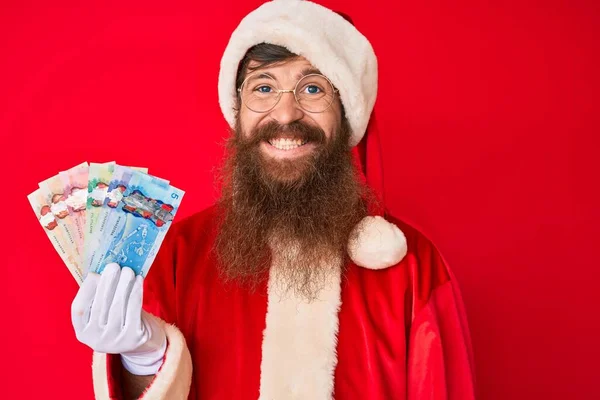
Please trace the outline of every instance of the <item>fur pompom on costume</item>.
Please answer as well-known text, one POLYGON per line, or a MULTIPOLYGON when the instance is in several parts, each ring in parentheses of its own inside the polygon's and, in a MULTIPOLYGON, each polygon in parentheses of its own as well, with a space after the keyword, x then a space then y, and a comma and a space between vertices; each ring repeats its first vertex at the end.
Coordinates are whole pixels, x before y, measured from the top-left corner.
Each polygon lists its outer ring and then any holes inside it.
POLYGON ((407 253, 407 243, 406 238, 402 231, 395 225, 387 221, 382 216, 367 216, 356 226, 351 239, 348 245, 348 252, 352 261, 357 265, 369 269, 377 270, 387 268, 396 264, 402 260, 407 253))

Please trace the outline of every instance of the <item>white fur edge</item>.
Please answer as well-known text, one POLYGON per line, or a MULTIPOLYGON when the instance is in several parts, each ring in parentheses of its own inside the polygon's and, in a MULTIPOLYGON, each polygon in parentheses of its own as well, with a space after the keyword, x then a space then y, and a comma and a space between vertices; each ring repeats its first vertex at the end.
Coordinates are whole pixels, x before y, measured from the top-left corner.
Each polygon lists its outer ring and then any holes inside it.
POLYGON ((341 261, 315 301, 309 302, 289 292, 282 296, 275 267, 271 269, 268 290, 268 304, 265 329, 263 338, 259 400, 285 399, 290 400, 318 400, 333 399, 334 375, 337 362, 337 335, 339 327, 338 314, 341 304, 341 261))
POLYGON ((107 365, 107 357, 105 353, 94 352, 93 355, 92 371, 93 377, 93 383, 95 398, 101 400, 110 399, 109 394, 108 380, 107 365))
POLYGON ((222 113, 231 127, 235 125, 235 110, 237 91, 235 80, 238 66, 249 47, 264 42, 284 46, 292 52, 304 57, 330 79, 339 91, 352 132, 351 146, 356 145, 364 135, 376 100, 378 81, 377 59, 369 40, 340 15, 329 9, 309 1, 268 1, 244 17, 232 35, 221 60, 218 83, 219 101, 222 113))
MULTIPOLYGON (((170 325, 159 319, 165 329, 168 344, 165 361, 163 365, 150 386, 146 391, 141 398, 144 400, 173 399, 187 399, 191 383, 192 375, 192 361, 184 336, 174 325, 170 325)), ((109 399, 107 368, 107 357, 105 353, 94 352, 92 365, 94 390, 96 399, 109 399)))
POLYGON ((406 237, 397 226, 387 221, 382 216, 367 216, 357 225, 348 245, 348 252, 351 259, 358 265, 365 268, 375 270, 384 269, 394 265, 401 261, 407 253, 407 244, 406 237))

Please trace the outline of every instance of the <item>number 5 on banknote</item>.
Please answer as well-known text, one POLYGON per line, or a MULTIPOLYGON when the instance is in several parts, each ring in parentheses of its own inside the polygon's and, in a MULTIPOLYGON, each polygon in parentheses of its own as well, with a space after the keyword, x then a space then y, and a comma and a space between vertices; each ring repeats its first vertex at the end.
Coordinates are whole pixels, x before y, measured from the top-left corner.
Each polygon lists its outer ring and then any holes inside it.
POLYGON ((105 265, 114 262, 132 268, 137 274, 146 275, 166 234, 178 210, 184 192, 168 184, 163 180, 134 171, 118 202, 117 206, 113 208, 106 224, 105 234, 106 246, 101 250, 102 255, 98 263, 92 266, 92 271, 101 273, 105 265))

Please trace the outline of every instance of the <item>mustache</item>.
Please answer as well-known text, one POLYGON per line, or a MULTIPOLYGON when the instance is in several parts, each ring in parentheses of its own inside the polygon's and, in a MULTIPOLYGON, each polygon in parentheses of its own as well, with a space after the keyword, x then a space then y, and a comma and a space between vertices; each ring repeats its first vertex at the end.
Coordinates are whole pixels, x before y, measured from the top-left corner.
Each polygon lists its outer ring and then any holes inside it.
POLYGON ((251 137, 247 140, 247 145, 257 145, 263 141, 270 141, 282 135, 288 135, 301 140, 304 142, 312 142, 318 144, 325 144, 326 140, 326 134, 319 126, 312 126, 299 121, 295 121, 289 124, 282 125, 276 121, 271 121, 263 125, 252 130, 251 137))

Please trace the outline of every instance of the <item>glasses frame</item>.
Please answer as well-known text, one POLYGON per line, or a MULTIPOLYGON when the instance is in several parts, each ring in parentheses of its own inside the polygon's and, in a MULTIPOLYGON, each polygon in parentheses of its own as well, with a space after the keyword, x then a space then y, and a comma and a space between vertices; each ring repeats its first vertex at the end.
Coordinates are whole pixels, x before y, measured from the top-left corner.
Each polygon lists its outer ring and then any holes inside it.
POLYGON ((257 74, 253 74, 246 77, 239 88, 237 88, 241 101, 249 110, 258 113, 266 113, 272 111, 277 105, 282 98, 282 94, 287 93, 293 93, 295 101, 299 107, 303 110, 307 112, 316 114, 325 112, 330 108, 334 101, 336 95, 339 91, 333 84, 330 79, 323 75, 314 73, 302 76, 296 83, 294 89, 274 89, 277 93, 277 99, 272 107, 264 111, 256 111, 251 108, 246 104, 242 95, 242 89, 248 80, 257 74), (310 111, 305 109, 299 101, 296 93, 298 85, 305 77, 316 76, 322 77, 326 79, 331 86, 334 94, 330 103, 324 110, 320 111, 310 111))

